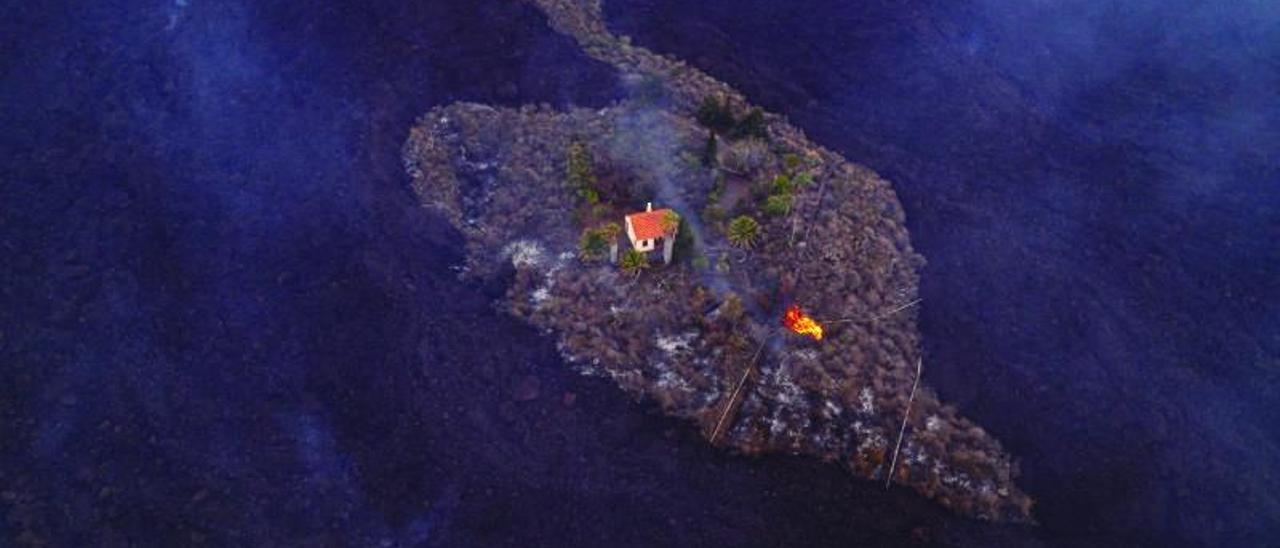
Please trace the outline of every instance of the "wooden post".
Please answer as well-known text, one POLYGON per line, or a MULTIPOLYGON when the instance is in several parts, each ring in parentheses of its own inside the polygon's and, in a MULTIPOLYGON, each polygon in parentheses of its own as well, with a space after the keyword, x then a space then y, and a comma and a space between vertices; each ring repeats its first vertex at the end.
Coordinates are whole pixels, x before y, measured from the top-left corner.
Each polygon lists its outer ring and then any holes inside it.
POLYGON ((895 449, 889 470, 886 479, 885 487, 888 489, 892 480, 902 443, 915 394, 919 383, 922 366, 922 358, 918 358, 917 365, 917 371, 904 415, 895 449))
POLYGON ((714 445, 723 431, 729 424, 729 418, 746 383, 755 366, 757 358, 771 334, 766 332, 765 337, 749 360, 741 378, 740 378, 725 404, 720 416, 711 433, 710 442, 714 445))

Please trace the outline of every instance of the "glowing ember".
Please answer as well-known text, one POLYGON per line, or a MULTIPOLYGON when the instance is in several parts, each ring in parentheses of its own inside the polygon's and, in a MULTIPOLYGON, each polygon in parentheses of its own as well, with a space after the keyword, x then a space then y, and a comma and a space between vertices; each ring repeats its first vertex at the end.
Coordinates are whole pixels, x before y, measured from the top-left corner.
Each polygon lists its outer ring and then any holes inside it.
POLYGON ((812 337, 816 340, 821 340, 823 336, 823 328, 813 318, 809 316, 798 306, 793 304, 786 311, 783 318, 783 325, 797 334, 808 335, 812 337))

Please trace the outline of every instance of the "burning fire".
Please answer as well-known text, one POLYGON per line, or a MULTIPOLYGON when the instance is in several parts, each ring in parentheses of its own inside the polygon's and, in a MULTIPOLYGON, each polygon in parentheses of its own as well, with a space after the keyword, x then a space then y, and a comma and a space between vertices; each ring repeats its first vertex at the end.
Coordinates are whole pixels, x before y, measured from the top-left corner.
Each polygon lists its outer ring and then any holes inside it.
POLYGON ((793 332, 799 334, 812 336, 815 340, 821 340, 823 336, 823 327, 819 324, 811 317, 806 314, 799 306, 793 304, 788 307, 783 318, 783 325, 793 332))

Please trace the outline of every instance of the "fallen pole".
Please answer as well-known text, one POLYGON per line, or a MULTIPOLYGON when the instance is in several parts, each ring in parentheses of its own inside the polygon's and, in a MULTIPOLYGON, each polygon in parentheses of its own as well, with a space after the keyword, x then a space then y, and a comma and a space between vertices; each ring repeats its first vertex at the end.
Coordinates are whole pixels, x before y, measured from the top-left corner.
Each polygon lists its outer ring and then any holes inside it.
POLYGON ((748 362, 743 374, 729 398, 711 434, 710 441, 714 444, 717 440, 722 430, 740 392, 743 388, 754 366, 756 360, 770 336, 770 334, 766 334, 757 349, 748 362))
POLYGON ((922 366, 922 358, 918 358, 917 365, 917 371, 901 426, 900 431, 888 474, 887 473, 885 488, 889 488, 892 480, 902 443, 915 394, 920 378, 922 366))
POLYGON ((923 300, 917 297, 916 299, 874 316, 863 318, 847 318, 832 320, 825 322, 831 324, 857 322, 865 322, 876 321, 892 315, 896 313, 916 305, 923 300))

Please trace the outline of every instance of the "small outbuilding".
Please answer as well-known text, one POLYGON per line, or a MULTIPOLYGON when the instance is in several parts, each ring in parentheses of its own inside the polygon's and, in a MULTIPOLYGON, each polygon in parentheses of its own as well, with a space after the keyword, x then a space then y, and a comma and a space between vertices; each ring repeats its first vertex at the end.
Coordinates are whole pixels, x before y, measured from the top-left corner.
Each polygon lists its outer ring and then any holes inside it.
POLYGON ((672 209, 666 208, 654 210, 651 203, 646 203, 646 211, 625 215, 625 230, 633 249, 646 254, 656 249, 660 242, 663 249, 663 262, 669 264, 672 259, 675 239, 679 226, 679 217, 672 209))

